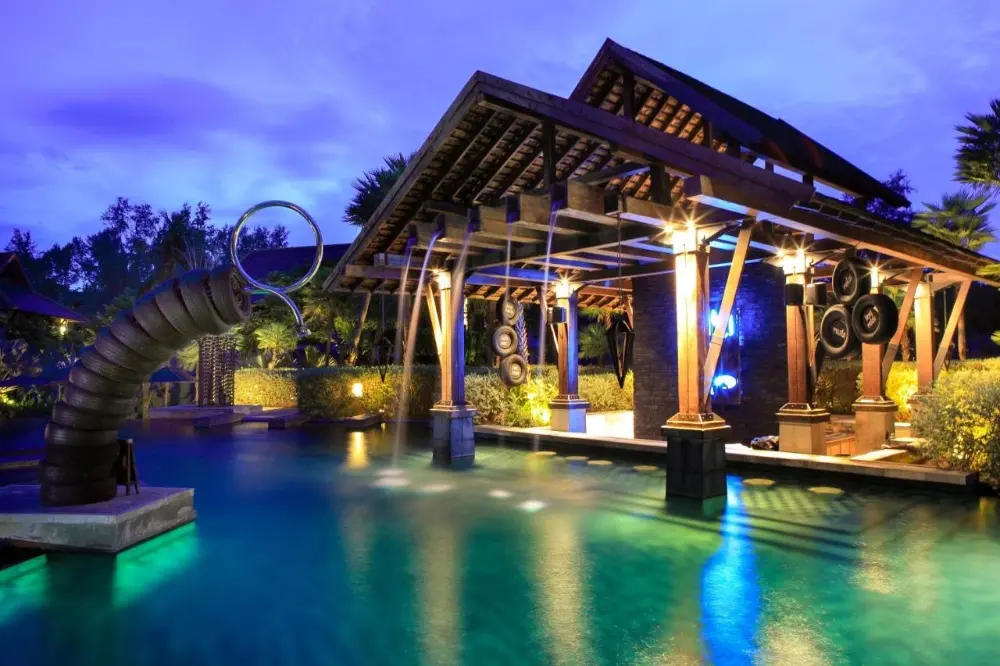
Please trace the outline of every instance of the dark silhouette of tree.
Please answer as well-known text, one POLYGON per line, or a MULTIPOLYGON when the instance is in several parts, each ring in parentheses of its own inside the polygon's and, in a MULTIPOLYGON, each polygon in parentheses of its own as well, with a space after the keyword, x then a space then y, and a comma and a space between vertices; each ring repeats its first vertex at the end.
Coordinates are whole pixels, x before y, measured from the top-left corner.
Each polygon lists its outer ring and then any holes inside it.
POLYGON ((345 209, 344 221, 355 226, 364 226, 372 216, 404 171, 412 155, 407 159, 401 152, 384 158, 384 165, 366 171, 354 183, 355 194, 345 209))
MULTIPOLYGON (((880 198, 864 199, 864 207, 866 211, 889 221, 908 226, 912 224, 915 214, 909 205, 902 207, 896 207, 880 198)), ((901 168, 891 173, 889 177, 880 182, 889 189, 904 198, 914 191, 910 179, 901 168)), ((858 198, 847 196, 845 200, 856 205, 860 202, 858 198)))

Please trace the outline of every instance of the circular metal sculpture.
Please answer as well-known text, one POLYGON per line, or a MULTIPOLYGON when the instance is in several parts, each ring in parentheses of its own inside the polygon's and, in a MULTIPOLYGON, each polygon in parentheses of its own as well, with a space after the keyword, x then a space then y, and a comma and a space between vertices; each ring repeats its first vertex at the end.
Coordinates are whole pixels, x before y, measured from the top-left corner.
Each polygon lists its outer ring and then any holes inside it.
POLYGON ((862 262, 855 258, 846 258, 839 262, 834 269, 831 285, 835 300, 839 303, 845 305, 850 305, 854 303, 862 296, 868 293, 871 287, 871 272, 862 262))
POLYGON ((518 354, 513 354, 503 359, 500 366, 500 376, 503 382, 508 386, 516 386, 522 384, 527 380, 528 374, 527 364, 522 356, 518 354))
POLYGON ((494 352, 499 356, 504 358, 512 354, 516 351, 518 343, 518 337, 514 328, 508 325, 500 325, 494 331, 492 337, 492 344, 494 352))
POLYGON ((239 219, 233 231, 230 243, 230 259, 245 281, 257 289, 274 295, 287 305, 292 311, 296 321, 296 325, 299 335, 303 337, 307 332, 300 310, 289 295, 306 285, 316 274, 321 266, 323 254, 323 243, 322 234, 317 223, 306 211, 294 203, 278 200, 270 200, 258 204, 248 209, 239 219), (309 269, 303 277, 290 285, 282 287, 267 284, 256 280, 247 274, 239 260, 237 252, 239 235, 243 227, 253 215, 261 210, 273 207, 281 207, 289 209, 297 213, 305 219, 313 231, 317 247, 316 255, 309 269))
POLYGON ((820 340, 827 357, 835 359, 844 357, 856 350, 859 341, 852 327, 850 313, 844 305, 834 305, 826 309, 820 322, 820 340))
POLYGON ((889 342, 895 332, 898 325, 899 314, 896 305, 890 297, 884 294, 866 294, 859 299, 854 306, 851 316, 852 327, 856 335, 863 343, 882 344, 889 342))

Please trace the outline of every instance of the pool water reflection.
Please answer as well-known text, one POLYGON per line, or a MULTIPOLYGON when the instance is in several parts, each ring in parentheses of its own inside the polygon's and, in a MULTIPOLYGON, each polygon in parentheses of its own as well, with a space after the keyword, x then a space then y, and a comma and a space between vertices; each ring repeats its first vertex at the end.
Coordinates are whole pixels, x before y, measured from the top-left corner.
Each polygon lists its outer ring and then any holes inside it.
POLYGON ((715 518, 663 505, 663 471, 625 461, 599 467, 552 455, 480 445, 475 469, 459 472, 435 468, 418 440, 393 468, 391 432, 350 433, 321 427, 277 432, 242 426, 224 433, 154 432, 137 434, 140 475, 147 484, 196 487, 197 522, 117 556, 48 555, 0 571, 0 643, 4 664, 391 664, 395 665, 592 664, 993 664, 1000 633, 1000 524, 996 500, 821 482, 841 492, 813 492, 820 484, 764 474, 730 475, 726 510, 715 518))

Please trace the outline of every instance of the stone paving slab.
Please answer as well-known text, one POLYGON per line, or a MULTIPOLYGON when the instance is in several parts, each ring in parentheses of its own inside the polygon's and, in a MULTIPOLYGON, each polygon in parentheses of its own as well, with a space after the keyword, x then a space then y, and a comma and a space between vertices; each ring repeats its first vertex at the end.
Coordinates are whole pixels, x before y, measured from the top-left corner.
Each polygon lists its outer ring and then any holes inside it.
POLYGON ((118 496, 105 502, 73 507, 43 507, 40 501, 40 487, 36 485, 11 485, 0 488, 0 538, 13 544, 56 550, 70 550, 114 553, 195 520, 192 488, 142 488, 138 494, 125 495, 124 487, 120 487, 118 496))

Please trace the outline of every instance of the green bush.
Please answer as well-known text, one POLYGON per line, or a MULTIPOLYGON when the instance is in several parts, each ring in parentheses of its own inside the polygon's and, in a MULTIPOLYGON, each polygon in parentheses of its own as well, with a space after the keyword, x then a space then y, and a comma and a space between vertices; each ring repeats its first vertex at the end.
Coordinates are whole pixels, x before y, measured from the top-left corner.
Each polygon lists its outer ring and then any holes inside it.
POLYGON ((520 427, 546 426, 550 419, 548 405, 556 394, 555 373, 546 371, 540 380, 534 372, 525 384, 511 388, 506 387, 496 372, 481 370, 465 375, 466 401, 477 409, 474 423, 520 427))
POLYGON ((298 406, 299 398, 296 376, 298 371, 294 369, 267 369, 245 368, 236 371, 234 381, 234 402, 238 405, 259 405, 264 407, 285 408, 298 406))
POLYGON ((939 378, 930 394, 922 400, 914 419, 914 427, 926 441, 924 452, 931 460, 950 468, 979 473, 981 481, 1000 489, 1000 370, 993 368, 954 368, 939 378))
MULTIPOLYGON (((303 370, 298 372, 299 409, 304 413, 316 418, 341 418, 366 413, 381 411, 394 417, 399 409, 399 395, 403 377, 402 367, 391 367, 383 383, 377 369, 370 367, 338 366, 303 370), (355 396, 353 390, 355 384, 360 384, 361 396, 355 396)), ((430 409, 439 397, 439 374, 437 366, 413 366, 411 373, 407 412, 407 418, 428 418, 430 409)))
POLYGON ((850 414, 854 403, 860 395, 858 388, 858 383, 861 371, 861 360, 837 360, 825 362, 817 382, 816 403, 830 412, 837 414, 850 414))
POLYGON ((602 372, 584 373, 580 375, 580 395, 590 403, 589 412, 628 411, 634 409, 634 374, 630 372, 626 377, 624 388, 620 388, 613 372, 601 371, 602 372))

